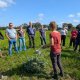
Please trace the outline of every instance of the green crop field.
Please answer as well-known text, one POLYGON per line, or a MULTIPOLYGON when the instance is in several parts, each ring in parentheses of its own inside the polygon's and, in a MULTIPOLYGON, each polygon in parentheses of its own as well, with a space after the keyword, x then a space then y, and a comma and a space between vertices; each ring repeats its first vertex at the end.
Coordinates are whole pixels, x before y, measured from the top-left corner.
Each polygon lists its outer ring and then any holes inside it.
MULTIPOLYGON (((2 52, 5 57, 4 58, 0 58, 0 72, 4 75, 2 76, 6 76, 6 79, 4 80, 52 80, 50 74, 51 70, 52 72, 52 67, 49 54, 50 53, 50 49, 49 48, 41 49, 41 53, 40 55, 35 53, 35 52, 39 47, 40 49, 40 41, 39 34, 38 30, 36 33, 35 40, 36 47, 37 48, 33 49, 28 48, 28 43, 29 45, 27 34, 26 35, 26 42, 27 50, 25 51, 23 51, 19 53, 16 53, 13 49, 13 55, 11 56, 8 55, 8 41, 5 36, 5 31, 1 31, 4 35, 5 39, 4 40, 0 40, 0 48, 2 52), (27 64, 29 60, 36 58, 39 60, 39 58, 41 62, 42 60, 45 64, 45 68, 43 71, 42 69, 40 73, 40 70, 39 73, 34 72, 37 71, 36 65, 34 68, 36 68, 34 70, 36 71, 33 71, 34 73, 26 71, 27 70, 22 68, 24 68, 23 66, 26 62, 27 64)), ((80 54, 73 51, 71 46, 71 48, 69 48, 69 45, 70 35, 67 35, 66 44, 66 48, 62 50, 62 62, 64 73, 64 77, 62 78, 59 79, 61 80, 80 80, 80 54)), ((46 35, 47 43, 48 45, 49 43, 49 35, 50 31, 47 31, 46 35)), ((32 68, 33 70, 33 67, 31 67, 32 68)))

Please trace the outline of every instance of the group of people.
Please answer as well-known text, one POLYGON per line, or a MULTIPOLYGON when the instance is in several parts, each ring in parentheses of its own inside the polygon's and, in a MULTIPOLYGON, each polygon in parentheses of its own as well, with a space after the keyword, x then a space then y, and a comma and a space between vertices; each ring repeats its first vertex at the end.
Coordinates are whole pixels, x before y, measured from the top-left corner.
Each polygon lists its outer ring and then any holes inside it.
MULTIPOLYGON (((66 36, 68 32, 66 28, 65 27, 60 31, 61 32, 57 31, 57 26, 56 22, 52 21, 51 23, 50 21, 50 27, 52 31, 51 30, 50 37, 50 44, 51 42, 50 47, 51 45, 50 52, 50 56, 53 68, 54 75, 52 76, 53 78, 58 80, 58 76, 57 65, 60 71, 59 76, 63 77, 64 75, 64 74, 61 62, 61 54, 62 46, 65 46, 66 38, 66 36)), ((69 47, 71 47, 73 42, 73 49, 75 51, 76 51, 78 47, 79 44, 79 52, 80 50, 80 27, 79 25, 78 30, 74 28, 72 28, 72 29, 70 37, 70 42, 69 47)))
MULTIPOLYGON (((73 50, 76 51, 79 45, 79 53, 80 51, 80 27, 79 25, 77 30, 75 27, 72 27, 71 29, 70 38, 69 36, 70 40, 69 47, 73 46, 73 50)), ((67 34, 68 32, 66 28, 65 27, 60 31, 61 35, 61 38, 62 46, 65 47, 66 39, 67 34)))
MULTIPOLYGON (((61 31, 57 31, 57 26, 56 22, 52 21, 51 23, 50 21, 50 30, 51 28, 50 37, 50 56, 53 68, 54 73, 53 77, 56 79, 58 79, 57 66, 58 64, 58 66, 60 70, 59 76, 60 75, 62 78, 64 74, 63 75, 63 71, 61 61, 61 52, 62 46, 65 46, 66 36, 68 32, 66 28, 64 27, 61 31)), ((14 47, 18 54, 19 51, 25 50, 24 51, 26 50, 25 37, 25 32, 22 26, 19 26, 19 29, 16 31, 13 26, 13 23, 9 23, 9 26, 7 30, 6 28, 6 36, 9 42, 9 54, 12 55, 12 45, 14 45, 14 47), (17 45, 17 38, 19 41, 19 48, 17 45)), ((80 46, 80 26, 78 30, 77 30, 74 28, 72 28, 70 40, 70 45, 68 46, 72 46, 72 42, 73 43, 73 47, 75 52, 78 46, 79 44, 80 46)), ((36 33, 35 27, 34 29, 31 22, 29 22, 29 25, 26 30, 27 33, 29 38, 29 47, 31 48, 35 48, 35 39, 34 41, 35 37, 35 31, 36 33)), ((46 45, 46 32, 43 25, 42 25, 40 29, 39 28, 40 35, 41 45, 46 45)), ((80 52, 80 47, 79 50, 80 52)))
MULTIPOLYGON (((14 44, 14 48, 17 53, 20 53, 18 52, 23 50, 26 51, 26 46, 25 42, 26 44, 25 35, 25 29, 24 31, 23 26, 19 26, 19 28, 16 32, 16 29, 14 29, 13 23, 9 23, 9 26, 6 30, 6 36, 8 40, 9 44, 9 55, 12 55, 12 47, 14 44), (19 47, 17 44, 17 39, 19 43, 19 47)), ((26 29, 27 35, 28 33, 29 43, 29 48, 35 48, 35 31, 36 33, 35 27, 34 29, 31 22, 29 22, 29 25, 26 29)), ((46 37, 44 36, 46 36, 45 32, 46 32, 43 25, 42 24, 40 30, 39 28, 40 35, 41 45, 45 45, 46 43, 46 37)))
MULTIPOLYGON (((31 22, 29 22, 29 26, 28 26, 26 31, 27 31, 29 39, 29 47, 31 48, 35 48, 35 35, 36 29, 34 28, 33 27, 31 22)), ((43 25, 42 24, 39 30, 40 34, 41 45, 46 45, 46 31, 43 25)))

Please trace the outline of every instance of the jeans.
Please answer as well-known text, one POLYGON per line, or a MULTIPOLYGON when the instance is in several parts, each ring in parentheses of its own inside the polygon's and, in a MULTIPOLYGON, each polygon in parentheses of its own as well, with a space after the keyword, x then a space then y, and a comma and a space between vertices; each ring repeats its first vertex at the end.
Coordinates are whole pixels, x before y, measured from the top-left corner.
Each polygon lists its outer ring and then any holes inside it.
POLYGON ((41 45, 46 44, 46 40, 45 37, 40 36, 42 37, 40 37, 41 41, 41 45))
POLYGON ((75 38, 71 38, 70 41, 70 45, 71 47, 73 43, 73 49, 75 46, 76 39, 75 38))
POLYGON ((63 44, 61 45, 65 46, 66 35, 62 35, 61 37, 61 41, 63 44))
POLYGON ((25 39, 26 38, 20 37, 19 40, 19 49, 20 51, 25 50, 26 50, 25 39))
POLYGON ((76 39, 76 42, 74 51, 76 51, 79 45, 79 52, 80 50, 80 39, 76 39))
POLYGON ((54 72, 54 75, 58 74, 57 73, 57 64, 59 68, 60 69, 60 73, 63 74, 62 66, 61 61, 61 55, 59 55, 53 54, 55 53, 51 51, 50 54, 50 56, 53 68, 54 72))
POLYGON ((11 39, 10 41, 9 39, 9 55, 12 55, 12 47, 14 44, 15 51, 17 51, 18 53, 17 43, 15 39, 11 39))
POLYGON ((34 48, 35 47, 34 36, 36 35, 28 35, 29 39, 29 47, 33 47, 34 48))

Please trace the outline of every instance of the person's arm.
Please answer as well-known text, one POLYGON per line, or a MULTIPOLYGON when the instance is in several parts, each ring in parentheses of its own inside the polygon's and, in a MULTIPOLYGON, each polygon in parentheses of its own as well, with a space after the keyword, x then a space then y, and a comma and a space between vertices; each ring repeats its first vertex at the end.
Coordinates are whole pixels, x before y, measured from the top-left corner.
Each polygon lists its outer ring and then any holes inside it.
POLYGON ((16 40, 18 39, 17 31, 15 29, 16 40))
POLYGON ((68 30, 66 28, 66 34, 68 34, 68 30))
POLYGON ((45 32, 45 38, 46 36, 46 30, 45 32))
POLYGON ((76 29, 76 37, 77 39, 78 32, 76 29))
POLYGON ((24 36, 25 39, 25 30, 23 30, 24 36))
POLYGON ((16 41, 18 39, 18 35, 16 33, 16 41))
POLYGON ((35 27, 34 30, 34 36, 36 32, 36 31, 35 27))
POLYGON ((52 38, 51 37, 50 42, 51 46, 54 46, 54 39, 52 38))
POLYGON ((45 31, 45 38, 46 36, 46 29, 45 31))
POLYGON ((41 29, 39 29, 39 32, 41 38, 41 29))
POLYGON ((17 34, 17 38, 19 38, 20 37, 18 31, 17 34))
POLYGON ((6 36, 9 41, 10 39, 7 33, 6 32, 6 36))
POLYGON ((52 36, 51 35, 50 33, 50 45, 53 46, 54 46, 54 40, 52 36))

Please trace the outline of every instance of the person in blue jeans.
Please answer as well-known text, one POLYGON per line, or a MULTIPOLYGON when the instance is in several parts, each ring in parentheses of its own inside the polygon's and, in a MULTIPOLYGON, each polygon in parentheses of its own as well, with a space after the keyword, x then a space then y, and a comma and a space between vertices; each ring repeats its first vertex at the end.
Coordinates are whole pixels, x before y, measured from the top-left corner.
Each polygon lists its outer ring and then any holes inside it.
POLYGON ((46 45, 46 30, 45 30, 43 25, 41 25, 41 29, 39 30, 40 34, 41 45, 46 45))
POLYGON ((24 31, 22 26, 20 26, 18 31, 19 43, 19 49, 20 51, 25 50, 26 50, 25 37, 25 31, 24 31))
POLYGON ((12 55, 12 46, 14 45, 15 50, 18 54, 17 41, 17 33, 15 29, 13 27, 13 23, 9 23, 9 27, 10 28, 6 29, 6 36, 9 42, 9 55, 12 55))

